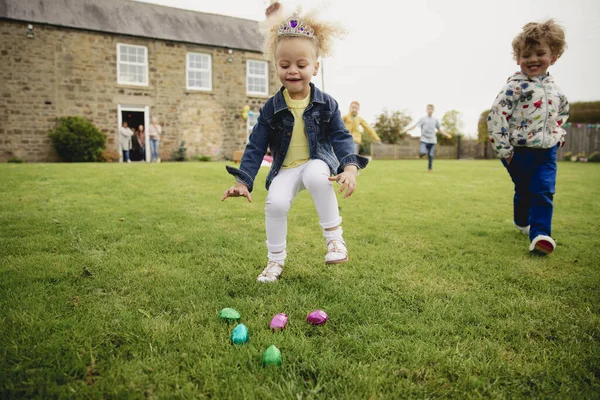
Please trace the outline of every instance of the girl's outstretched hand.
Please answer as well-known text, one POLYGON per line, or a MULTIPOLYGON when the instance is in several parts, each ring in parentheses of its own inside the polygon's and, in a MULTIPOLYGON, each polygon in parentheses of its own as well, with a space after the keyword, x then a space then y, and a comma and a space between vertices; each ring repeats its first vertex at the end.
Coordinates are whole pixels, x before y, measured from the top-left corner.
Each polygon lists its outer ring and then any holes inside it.
POLYGON ((250 193, 247 186, 239 182, 235 184, 237 185, 231 187, 225 191, 223 196, 221 200, 222 201, 229 197, 238 197, 242 196, 247 198, 248 202, 252 202, 251 194, 250 193))
POLYGON ((357 170, 355 166, 348 166, 342 173, 332 177, 327 178, 331 181, 335 181, 342 186, 338 191, 340 193, 347 189, 344 198, 350 197, 354 191, 356 186, 356 176, 357 170))

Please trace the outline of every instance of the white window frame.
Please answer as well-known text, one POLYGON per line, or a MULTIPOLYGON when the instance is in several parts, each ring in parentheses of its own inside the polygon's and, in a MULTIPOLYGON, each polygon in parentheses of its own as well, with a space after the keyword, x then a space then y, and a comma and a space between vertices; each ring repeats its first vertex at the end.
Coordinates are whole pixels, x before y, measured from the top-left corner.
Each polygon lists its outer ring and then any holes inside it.
POLYGON ((246 78, 247 76, 246 83, 247 95, 254 95, 267 96, 268 94, 269 78, 268 63, 267 61, 251 60, 247 60, 247 71, 246 78), (249 78, 263 78, 265 82, 265 88, 264 92, 249 91, 249 78), (263 75, 251 74, 250 67, 252 63, 257 63, 265 65, 265 74, 263 75))
POLYGON ((130 44, 122 43, 117 43, 117 83, 122 85, 143 86, 148 86, 149 77, 148 74, 148 50, 147 46, 134 45, 130 44), (144 77, 145 78, 144 82, 135 82, 123 81, 121 78, 121 64, 124 64, 138 66, 143 66, 145 74, 144 77), (121 50, 125 47, 140 49, 140 48, 144 49, 144 63, 135 62, 127 61, 121 61, 121 50))
POLYGON ((186 55, 186 90, 207 91, 212 91, 212 56, 206 53, 188 52, 186 55), (208 86, 191 86, 189 79, 189 71, 200 72, 208 72, 208 86), (208 69, 194 68, 190 68, 190 56, 203 56, 208 58, 208 69))

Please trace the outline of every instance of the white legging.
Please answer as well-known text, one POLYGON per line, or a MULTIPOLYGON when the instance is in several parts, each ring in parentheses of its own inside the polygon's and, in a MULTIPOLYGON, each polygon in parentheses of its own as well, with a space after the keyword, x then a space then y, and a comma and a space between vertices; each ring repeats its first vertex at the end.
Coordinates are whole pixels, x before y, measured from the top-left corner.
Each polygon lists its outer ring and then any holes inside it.
POLYGON ((265 205, 267 245, 269 252, 276 253, 284 251, 286 247, 287 225, 287 216, 295 196, 303 189, 307 189, 312 197, 320 220, 320 224, 323 229, 332 228, 341 224, 342 219, 339 214, 338 204, 332 181, 327 180, 330 176, 330 170, 326 163, 321 160, 313 159, 295 168, 281 169, 270 185, 265 205))

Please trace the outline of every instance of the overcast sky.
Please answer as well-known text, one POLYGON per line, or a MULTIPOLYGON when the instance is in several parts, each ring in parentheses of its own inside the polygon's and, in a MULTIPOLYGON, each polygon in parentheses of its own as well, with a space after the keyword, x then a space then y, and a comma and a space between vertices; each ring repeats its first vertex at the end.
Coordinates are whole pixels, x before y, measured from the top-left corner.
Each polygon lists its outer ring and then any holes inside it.
MULTIPOLYGON (((417 0, 411 1, 369 0, 361 3, 347 0, 329 0, 322 16, 343 24, 349 33, 344 40, 337 42, 332 56, 323 60, 325 90, 339 102, 342 113, 346 113, 352 100, 361 102, 361 115, 371 124, 384 108, 391 110, 405 110, 416 120, 425 114, 425 107, 429 102, 436 105, 436 116, 441 119, 445 112, 454 109, 462 112, 464 124, 463 132, 470 136, 476 135, 478 115, 489 107, 509 76, 519 69, 512 57, 511 42, 525 23, 553 18, 565 27, 568 47, 565 53, 549 71, 571 102, 600 100, 600 0, 508 0, 500 1, 478 0, 417 0)), ((152 3, 255 20, 263 19, 268 0, 142 0, 152 3)), ((306 9, 324 5, 324 0, 308 0, 301 2, 289 0, 281 3, 290 11, 300 4, 306 9)), ((322 80, 320 74, 312 80, 320 88, 322 80)))

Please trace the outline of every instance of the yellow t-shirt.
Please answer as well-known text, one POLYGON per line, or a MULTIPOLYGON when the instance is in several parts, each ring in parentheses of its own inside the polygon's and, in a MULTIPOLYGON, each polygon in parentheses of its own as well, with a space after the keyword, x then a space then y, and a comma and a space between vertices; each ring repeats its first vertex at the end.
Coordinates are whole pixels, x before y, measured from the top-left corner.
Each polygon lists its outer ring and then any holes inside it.
POLYGON ((310 101, 310 91, 306 99, 296 100, 292 99, 286 89, 284 89, 283 94, 286 103, 290 111, 294 117, 294 124, 289 148, 283 163, 282 168, 289 168, 296 167, 310 160, 309 142, 305 130, 305 125, 302 117, 304 112, 310 101))

